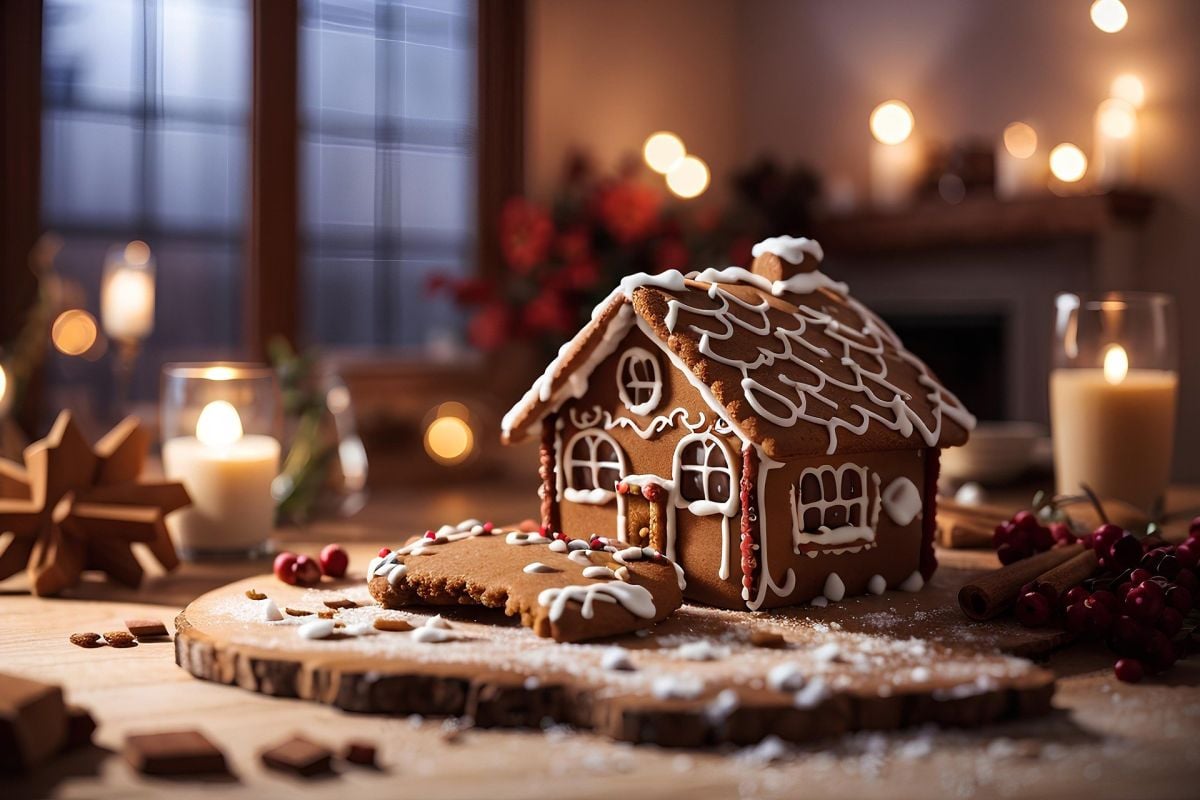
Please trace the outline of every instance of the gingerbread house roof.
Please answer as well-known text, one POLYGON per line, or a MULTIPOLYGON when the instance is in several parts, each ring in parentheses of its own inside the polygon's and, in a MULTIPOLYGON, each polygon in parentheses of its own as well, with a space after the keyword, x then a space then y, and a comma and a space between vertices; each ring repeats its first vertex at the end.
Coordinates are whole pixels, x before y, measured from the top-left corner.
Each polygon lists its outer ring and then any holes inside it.
POLYGON ((658 275, 631 275, 596 309, 589 323, 564 347, 533 386, 503 419, 504 440, 517 441, 545 416, 586 391, 590 374, 634 325, 642 329, 744 442, 759 446, 768 457, 780 460, 816 455, 964 444, 975 419, 919 358, 907 351, 893 331, 877 316, 850 296, 847 287, 814 270, 823 253, 812 240, 780 237, 756 245, 754 271, 733 267, 684 275, 674 269, 658 275))

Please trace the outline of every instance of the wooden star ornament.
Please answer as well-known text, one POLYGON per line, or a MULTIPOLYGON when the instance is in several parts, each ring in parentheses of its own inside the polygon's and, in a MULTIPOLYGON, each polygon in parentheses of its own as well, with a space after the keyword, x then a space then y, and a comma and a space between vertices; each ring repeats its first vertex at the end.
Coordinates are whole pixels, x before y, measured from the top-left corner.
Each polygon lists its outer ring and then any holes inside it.
POLYGON ((179 560, 164 523, 166 515, 191 503, 182 483, 139 481, 149 447, 149 436, 135 417, 124 419, 92 448, 68 412, 61 412, 47 437, 28 446, 23 453, 24 465, 0 458, 0 499, 0 517, 0 542, 7 540, 0 555, 0 581, 26 568, 34 595, 53 596, 78 583, 85 568, 103 571, 113 580, 136 588, 145 573, 132 550, 133 543, 143 543, 166 570, 177 568, 179 560))

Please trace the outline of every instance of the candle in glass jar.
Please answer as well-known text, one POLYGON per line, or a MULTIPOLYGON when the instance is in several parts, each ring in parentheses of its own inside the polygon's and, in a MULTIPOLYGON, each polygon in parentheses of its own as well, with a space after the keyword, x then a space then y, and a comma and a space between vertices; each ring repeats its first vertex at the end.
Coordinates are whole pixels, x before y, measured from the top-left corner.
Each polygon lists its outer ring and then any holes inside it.
POLYGON ((1076 494, 1085 483, 1101 497, 1120 499, 1149 512, 1160 500, 1169 479, 1178 379, 1176 371, 1130 367, 1128 355, 1123 347, 1115 343, 1106 349, 1102 368, 1062 368, 1053 370, 1050 377, 1051 410, 1054 429, 1054 455, 1058 492, 1076 494))
POLYGON ((239 413, 229 402, 219 400, 206 404, 197 421, 195 436, 181 436, 169 439, 163 443, 163 464, 166 477, 184 482, 193 504, 168 518, 168 525, 174 539, 185 553, 244 553, 262 549, 273 527, 275 507, 270 485, 278 473, 281 443, 273 437, 260 434, 244 434, 239 413))

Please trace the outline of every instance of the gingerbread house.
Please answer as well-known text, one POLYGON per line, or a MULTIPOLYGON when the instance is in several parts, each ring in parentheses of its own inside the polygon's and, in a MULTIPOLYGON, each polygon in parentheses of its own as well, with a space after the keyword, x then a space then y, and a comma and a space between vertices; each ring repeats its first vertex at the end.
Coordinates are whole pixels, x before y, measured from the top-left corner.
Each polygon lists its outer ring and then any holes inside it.
POLYGON ((631 275, 595 310, 589 323, 568 343, 502 422, 506 442, 540 432, 541 515, 544 527, 580 538, 595 534, 661 550, 680 564, 687 579, 687 598, 726 608, 757 609, 810 602, 820 606, 850 594, 920 589, 936 568, 932 541, 940 448, 965 443, 975 419, 883 322, 817 268, 824 255, 817 241, 781 236, 755 245, 753 267, 631 275))

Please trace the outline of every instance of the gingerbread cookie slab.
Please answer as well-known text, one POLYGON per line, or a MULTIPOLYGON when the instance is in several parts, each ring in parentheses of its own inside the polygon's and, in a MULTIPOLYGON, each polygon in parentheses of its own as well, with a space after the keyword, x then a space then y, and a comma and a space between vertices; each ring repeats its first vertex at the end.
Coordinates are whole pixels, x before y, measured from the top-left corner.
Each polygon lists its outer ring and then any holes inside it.
POLYGON ((628 546, 598 537, 588 541, 546 537, 536 530, 502 529, 472 519, 455 526, 447 525, 371 561, 366 574, 371 595, 384 607, 393 609, 417 605, 447 606, 472 605, 503 609, 509 616, 517 616, 539 636, 562 642, 574 642, 631 632, 660 622, 681 605, 684 583, 679 568, 653 549, 628 546))

